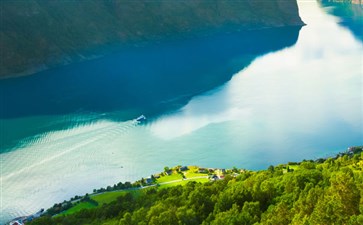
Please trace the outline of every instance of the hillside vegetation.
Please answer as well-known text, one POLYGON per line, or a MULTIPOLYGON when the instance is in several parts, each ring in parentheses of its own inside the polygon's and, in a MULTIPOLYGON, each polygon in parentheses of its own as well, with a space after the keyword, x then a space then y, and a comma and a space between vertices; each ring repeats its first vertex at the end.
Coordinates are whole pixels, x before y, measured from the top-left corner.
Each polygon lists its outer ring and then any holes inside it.
POLYGON ((153 41, 160 41, 174 37, 179 37, 210 33, 222 30, 230 31, 253 28, 278 27, 290 25, 302 25, 298 12, 296 1, 275 0, 265 1, 246 0, 232 1, 189 0, 185 1, 143 0, 132 1, 128 0, 103 0, 71 1, 54 0, 50 1, 38 0, 17 1, 7 0, 1 0, 1 10, 0 45, 2 60, 0 70, 0 78, 18 75, 25 75, 56 66, 88 59, 112 52, 115 46, 123 46, 127 44, 138 45, 153 41))
POLYGON ((326 224, 363 224, 363 160, 362 147, 355 147, 345 154, 341 154, 334 158, 305 161, 298 163, 290 163, 285 165, 271 166, 266 170, 258 171, 244 171, 235 177, 228 175, 223 179, 214 182, 200 183, 191 181, 183 185, 166 188, 152 187, 140 190, 137 195, 129 192, 122 195, 115 201, 104 204, 100 207, 91 209, 85 209, 67 216, 49 217, 45 216, 29 224, 34 225, 57 224, 81 224, 128 225, 157 224, 209 224, 214 225, 227 224, 269 224, 273 225, 294 224, 309 224, 313 225, 326 224))

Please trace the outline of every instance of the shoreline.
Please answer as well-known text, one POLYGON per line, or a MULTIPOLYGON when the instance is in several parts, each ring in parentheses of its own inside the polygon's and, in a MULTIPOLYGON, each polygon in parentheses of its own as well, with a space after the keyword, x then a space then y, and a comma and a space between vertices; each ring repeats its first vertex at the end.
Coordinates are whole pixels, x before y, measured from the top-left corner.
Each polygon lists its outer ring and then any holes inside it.
MULTIPOLYGON (((344 152, 339 153, 334 156, 312 160, 303 160, 300 162, 289 162, 282 164, 271 166, 263 170, 254 171, 243 169, 239 169, 235 167, 229 169, 215 168, 204 168, 197 166, 177 166, 170 168, 165 166, 164 171, 146 178, 142 178, 133 183, 129 182, 122 183, 122 182, 106 188, 94 189, 92 194, 87 193, 82 196, 76 196, 67 201, 66 199, 61 203, 57 203, 52 207, 44 211, 41 215, 51 215, 52 217, 62 215, 67 215, 67 211, 83 202, 92 202, 92 198, 96 196, 102 197, 102 195, 109 195, 113 193, 117 194, 124 193, 135 192, 149 188, 155 187, 158 188, 166 188, 178 185, 183 185, 191 181, 200 182, 212 182, 222 180, 228 176, 236 177, 244 173, 255 173, 270 170, 271 167, 283 167, 285 172, 286 173, 294 171, 303 162, 309 162, 322 163, 329 159, 337 159, 344 156, 351 156, 357 154, 361 154, 363 151, 363 146, 353 146, 355 147, 350 147, 344 152), (61 208, 61 211, 51 213, 52 209, 59 206, 67 206, 69 208, 61 208)), ((27 218, 30 216, 24 216, 18 217, 15 219, 23 218, 27 218)), ((30 215, 32 216, 38 214, 40 212, 30 215)), ((95 207, 99 206, 96 201, 95 207)), ((5 224, 11 223, 9 222, 5 224)))
POLYGON ((0 76, 0 82, 3 80, 13 79, 37 75, 37 74, 54 69, 60 68, 71 65, 85 62, 95 60, 106 57, 111 55, 120 53, 124 50, 137 49, 150 46, 157 45, 163 42, 171 42, 187 40, 192 39, 201 39, 215 35, 228 34, 234 34, 246 32, 260 31, 270 29, 274 29, 294 27, 299 27, 301 28, 307 25, 302 20, 300 24, 270 26, 254 28, 252 27, 248 28, 244 27, 232 29, 221 29, 206 31, 197 31, 193 33, 184 33, 173 35, 167 35, 162 38, 158 38, 154 40, 137 41, 117 42, 110 44, 93 48, 81 50, 81 52, 75 55, 66 55, 61 58, 56 59, 59 62, 50 62, 49 65, 46 63, 30 66, 31 67, 20 72, 8 73, 5 75, 0 76), (92 54, 88 55, 85 53, 89 51, 92 54))

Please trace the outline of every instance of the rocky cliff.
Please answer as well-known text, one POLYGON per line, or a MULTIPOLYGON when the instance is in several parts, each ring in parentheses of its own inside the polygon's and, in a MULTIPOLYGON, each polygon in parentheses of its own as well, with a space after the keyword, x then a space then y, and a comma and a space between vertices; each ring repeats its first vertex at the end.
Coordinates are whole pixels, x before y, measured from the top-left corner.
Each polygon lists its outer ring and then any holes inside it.
POLYGON ((207 34, 214 32, 264 28, 268 27, 299 26, 303 24, 298 14, 297 1, 276 0, 262 1, 250 0, 228 1, 192 0, 180 1, 158 0, 153 1, 143 0, 134 1, 126 0, 97 0, 79 1, 73 0, 65 1, 57 0, 53 1, 35 0, 20 1, 2 0, 1 5, 1 15, 0 38, 1 59, 0 78, 31 74, 35 72, 56 66, 84 60, 109 53, 117 46, 136 45, 173 38, 207 34))

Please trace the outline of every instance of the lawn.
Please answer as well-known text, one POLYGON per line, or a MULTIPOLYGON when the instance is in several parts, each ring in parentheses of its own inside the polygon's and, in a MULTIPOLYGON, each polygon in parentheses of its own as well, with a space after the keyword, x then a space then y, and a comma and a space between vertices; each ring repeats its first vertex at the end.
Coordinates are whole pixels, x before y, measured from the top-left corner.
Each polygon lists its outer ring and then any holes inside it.
POLYGON ((179 185, 184 185, 189 182, 194 181, 202 183, 208 182, 210 180, 206 178, 198 178, 196 179, 186 180, 182 180, 180 181, 167 184, 160 185, 159 188, 160 189, 171 187, 179 185))
POLYGON ((199 167, 197 166, 188 166, 189 171, 195 172, 199 170, 199 167))
POLYGON ((127 192, 125 191, 115 191, 111 192, 107 192, 95 195, 92 195, 91 198, 92 199, 99 203, 99 205, 105 204, 114 201, 119 197, 125 194, 127 192))
POLYGON ((293 169, 294 171, 299 169, 299 165, 288 165, 289 169, 293 169))
POLYGON ((88 209, 97 207, 97 206, 89 202, 81 202, 76 205, 65 211, 64 211, 57 215, 57 216, 73 214, 74 213, 82 210, 83 209, 88 209))
POLYGON ((176 180, 181 180, 183 178, 182 175, 178 174, 170 174, 172 175, 164 176, 163 176, 157 179, 157 183, 161 183, 168 182, 176 180))
POLYGON ((206 177, 209 175, 205 173, 196 173, 192 172, 188 172, 185 174, 186 178, 201 177, 206 177))
MULTIPOLYGON (((90 195, 91 199, 96 201, 100 206, 114 201, 119 197, 129 192, 133 194, 134 196, 138 196, 142 190, 124 190, 122 191, 115 191, 102 193, 94 195, 90 195)), ((157 181, 157 183, 163 183, 173 181, 177 181, 175 182, 161 185, 159 188, 165 188, 180 185, 184 185, 190 181, 194 181, 204 183, 210 181, 206 178, 199 178, 187 180, 182 180, 183 178, 181 174, 172 174, 172 175, 160 177, 157 181)), ((95 208, 97 206, 89 202, 82 202, 69 209, 57 215, 57 216, 64 215, 72 214, 79 211, 83 209, 95 208)), ((206 174, 196 173, 190 172, 186 174, 186 178, 191 178, 195 177, 206 176, 206 174)))
MULTIPOLYGON (((95 195, 91 195, 90 198, 96 201, 99 205, 99 206, 114 201, 119 197, 129 192, 136 196, 139 194, 140 190, 134 190, 132 191, 121 191, 107 192, 95 195)), ((99 207, 89 202, 82 202, 75 205, 69 209, 60 213, 57 216, 72 214, 76 212, 80 211, 84 209, 94 208, 99 207)))

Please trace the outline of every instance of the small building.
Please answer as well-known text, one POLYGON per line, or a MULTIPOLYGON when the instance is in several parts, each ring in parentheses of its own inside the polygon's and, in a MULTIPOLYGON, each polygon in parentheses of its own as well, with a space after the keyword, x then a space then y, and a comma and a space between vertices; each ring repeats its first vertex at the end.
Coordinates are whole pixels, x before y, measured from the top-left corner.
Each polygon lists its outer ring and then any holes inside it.
POLYGON ((171 175, 172 174, 172 170, 169 170, 164 172, 166 176, 167 175, 171 175))
POLYGON ((187 166, 183 166, 179 168, 179 171, 184 172, 182 171, 187 171, 188 170, 187 166))
POLYGON ((205 168, 199 168, 198 171, 198 173, 208 173, 208 170, 205 168))
POLYGON ((213 174, 215 175, 211 175, 209 178, 210 180, 215 181, 220 179, 217 175, 213 174))
POLYGON ((219 176, 222 175, 226 174, 226 170, 224 169, 217 169, 216 172, 219 176))
POLYGON ((145 179, 144 180, 146 184, 151 184, 153 181, 154 180, 150 177, 149 177, 145 179))

